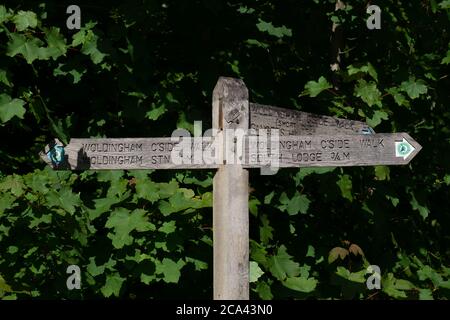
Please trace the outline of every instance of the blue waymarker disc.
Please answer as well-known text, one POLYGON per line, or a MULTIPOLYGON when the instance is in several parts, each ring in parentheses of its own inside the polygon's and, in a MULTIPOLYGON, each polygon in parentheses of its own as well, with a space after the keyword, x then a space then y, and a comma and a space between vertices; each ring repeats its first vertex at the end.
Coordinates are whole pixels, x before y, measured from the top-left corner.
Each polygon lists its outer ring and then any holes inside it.
POLYGON ((64 160, 65 152, 64 147, 57 145, 58 146, 54 146, 47 154, 50 161, 55 165, 60 165, 64 160))

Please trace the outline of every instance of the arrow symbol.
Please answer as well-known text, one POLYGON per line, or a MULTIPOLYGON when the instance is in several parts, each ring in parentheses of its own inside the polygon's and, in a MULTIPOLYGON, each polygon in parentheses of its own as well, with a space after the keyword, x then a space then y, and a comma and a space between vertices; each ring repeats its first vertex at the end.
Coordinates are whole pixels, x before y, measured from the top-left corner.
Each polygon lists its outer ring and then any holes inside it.
POLYGON ((396 141, 395 144, 395 156, 398 157, 402 157, 405 161, 408 157, 408 156, 412 154, 415 149, 404 137, 402 140, 403 141, 396 141))

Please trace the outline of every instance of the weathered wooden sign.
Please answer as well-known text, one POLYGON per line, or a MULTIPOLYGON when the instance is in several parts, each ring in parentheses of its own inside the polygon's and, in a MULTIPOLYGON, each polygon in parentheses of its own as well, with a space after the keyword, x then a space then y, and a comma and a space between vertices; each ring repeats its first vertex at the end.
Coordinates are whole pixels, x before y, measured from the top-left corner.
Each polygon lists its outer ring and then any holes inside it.
POLYGON ((213 201, 214 299, 249 299, 249 176, 247 168, 286 167, 390 165, 406 165, 420 152, 421 146, 406 133, 375 133, 371 128, 362 122, 317 115, 275 107, 248 103, 248 89, 241 80, 220 77, 213 93, 213 129, 221 133, 211 138, 176 138, 72 139, 66 147, 56 140, 47 146, 40 154, 43 160, 56 169, 78 170, 95 169, 217 169, 213 183, 213 201), (271 129, 261 131, 251 129, 271 129), (242 135, 234 135, 238 130, 242 135))
MULTIPOLYGON (((210 142, 200 140, 196 138, 192 139, 190 156, 185 156, 185 163, 179 163, 172 159, 172 151, 176 148, 179 143, 180 139, 175 140, 171 138, 114 138, 82 139, 72 138, 68 145, 64 146, 64 152, 63 159, 57 163, 52 162, 50 156, 55 146, 49 144, 40 155, 43 160, 55 169, 86 170, 102 170, 121 169, 125 170, 142 169, 175 169, 218 168, 218 164, 213 163, 213 161, 206 161, 203 156, 215 149, 209 151, 212 147, 210 142), (201 158, 194 157, 197 153, 194 151, 201 149, 201 158)), ((56 139, 56 145, 60 145, 56 139)))
POLYGON ((328 116, 320 115, 288 109, 264 105, 253 103, 249 103, 250 117, 250 128, 255 129, 279 129, 280 135, 302 135, 325 134, 333 134, 337 133, 344 134, 370 134, 374 133, 373 129, 363 122, 328 116))
POLYGON ((189 146, 188 154, 180 152, 181 161, 174 161, 173 156, 174 152, 180 149, 180 139, 163 138, 83 139, 71 139, 70 143, 64 147, 64 160, 58 165, 53 164, 48 155, 52 147, 47 145, 46 152, 41 153, 42 159, 52 166, 58 169, 84 170, 137 169, 214 169, 225 162, 229 164, 237 163, 247 168, 258 168, 270 165, 278 167, 311 167, 389 165, 400 165, 409 163, 422 147, 406 133, 381 133, 369 135, 318 135, 284 136, 279 137, 278 145, 270 144, 270 139, 258 140, 259 136, 249 137, 243 137, 242 150, 242 157, 238 159, 234 157, 227 158, 223 153, 219 154, 218 144, 214 144, 213 139, 191 138, 185 138, 189 146))

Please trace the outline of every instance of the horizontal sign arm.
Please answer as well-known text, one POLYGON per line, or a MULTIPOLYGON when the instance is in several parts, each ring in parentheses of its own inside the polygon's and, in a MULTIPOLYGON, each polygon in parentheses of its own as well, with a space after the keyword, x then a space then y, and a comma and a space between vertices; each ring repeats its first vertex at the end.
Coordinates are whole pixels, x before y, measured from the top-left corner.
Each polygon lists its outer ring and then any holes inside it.
POLYGON ((421 149, 420 145, 406 133, 381 133, 369 135, 352 134, 276 136, 270 135, 241 136, 239 141, 239 136, 221 134, 214 138, 152 138, 98 139, 71 139, 70 143, 64 147, 57 141, 52 145, 48 145, 41 155, 42 159, 56 169, 83 170, 92 169, 96 170, 111 169, 211 169, 218 168, 220 164, 229 164, 238 163, 247 168, 276 167, 313 167, 338 166, 403 165, 409 163, 421 149), (228 152, 218 152, 222 150, 232 150, 228 152))
POLYGON ((250 128, 255 129, 279 129, 280 135, 299 135, 322 134, 372 134, 376 132, 364 122, 310 113, 289 109, 253 103, 249 103, 250 117, 250 128))

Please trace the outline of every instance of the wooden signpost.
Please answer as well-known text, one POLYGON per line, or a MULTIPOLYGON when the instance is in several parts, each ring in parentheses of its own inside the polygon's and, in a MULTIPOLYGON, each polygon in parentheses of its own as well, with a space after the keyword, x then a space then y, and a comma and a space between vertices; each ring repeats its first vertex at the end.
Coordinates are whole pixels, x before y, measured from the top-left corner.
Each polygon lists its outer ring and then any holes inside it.
POLYGON ((213 183, 213 239, 214 261, 214 299, 249 299, 249 221, 248 210, 249 188, 249 168, 279 167, 404 165, 409 163, 421 149, 420 145, 406 133, 375 133, 370 127, 361 122, 318 115, 270 106, 249 103, 247 89, 242 80, 220 77, 213 93, 213 127, 219 134, 207 139, 199 137, 189 138, 183 137, 103 139, 71 139, 68 145, 64 146, 56 139, 40 153, 42 159, 55 169, 64 170, 163 169, 217 169, 213 183), (241 143, 234 135, 229 140, 225 132, 244 132, 241 143), (268 129, 269 135, 264 137, 265 132, 250 129, 268 129), (271 140, 275 133, 280 133, 276 140, 271 140))

